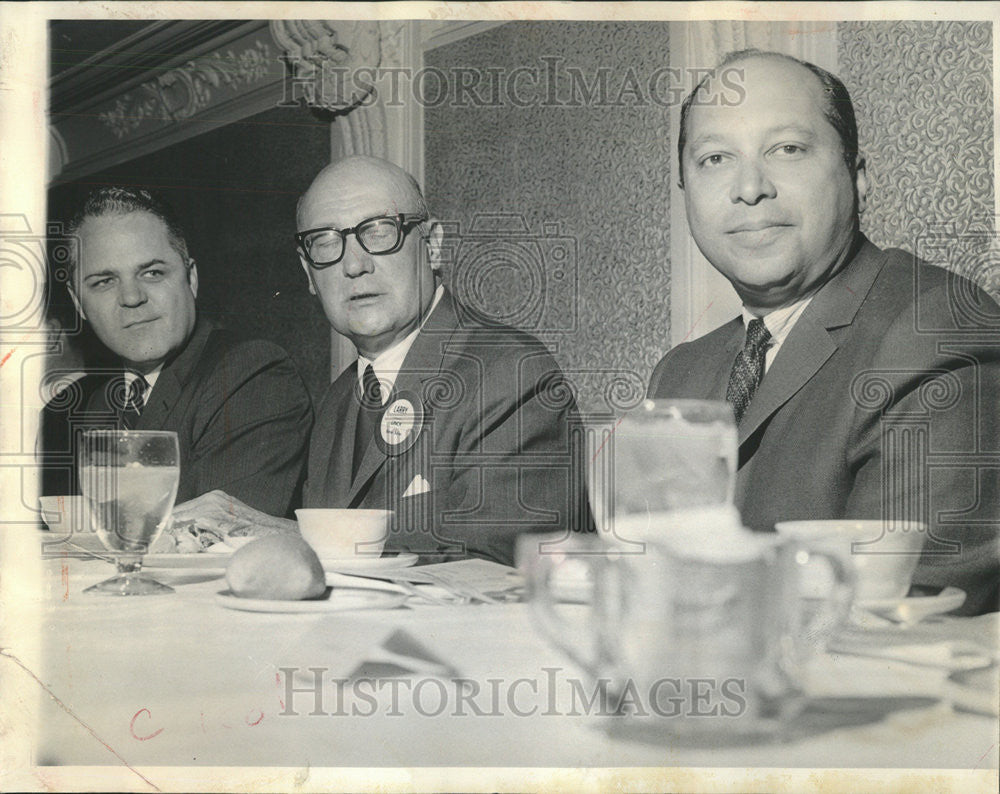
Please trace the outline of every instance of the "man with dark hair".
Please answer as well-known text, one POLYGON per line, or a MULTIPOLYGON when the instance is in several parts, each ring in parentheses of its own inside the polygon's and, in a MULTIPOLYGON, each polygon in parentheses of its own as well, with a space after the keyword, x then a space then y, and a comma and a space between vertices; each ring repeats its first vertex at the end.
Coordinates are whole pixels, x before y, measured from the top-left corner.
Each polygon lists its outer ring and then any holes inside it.
POLYGON ((913 583, 931 586, 956 585, 968 593, 963 611, 972 614, 999 608, 1000 470, 989 458, 1000 452, 1000 306, 964 278, 924 263, 902 250, 880 251, 859 232, 859 216, 868 201, 868 184, 849 95, 840 81, 820 68, 777 53, 743 51, 723 61, 743 72, 743 102, 729 106, 693 101, 705 85, 699 85, 685 103, 679 142, 681 179, 690 231, 703 255, 729 280, 743 301, 743 315, 700 339, 675 347, 656 365, 649 387, 649 397, 728 399, 740 424, 737 502, 747 526, 768 532, 782 520, 844 518, 924 521, 930 528, 913 583))
MULTIPOLYGON (((505 326, 485 326, 470 320, 439 278, 441 227, 431 219, 419 188, 411 175, 385 160, 355 155, 323 168, 300 201, 297 216, 299 257, 313 293, 319 298, 330 325, 353 342, 360 357, 333 382, 319 408, 310 447, 304 506, 316 508, 375 508, 395 511, 386 549, 418 553, 429 561, 474 556, 512 564, 516 536, 526 532, 585 530, 592 528, 582 481, 584 466, 572 435, 575 401, 554 358, 535 337, 505 326)), ((211 493, 178 507, 175 516, 221 531, 240 523, 293 532, 294 527, 236 503, 228 493, 211 493)))
POLYGON ((145 190, 111 186, 93 191, 67 228, 76 241, 68 286, 75 308, 120 364, 67 384, 44 408, 41 433, 42 493, 53 495, 78 493, 76 458, 79 433, 88 429, 172 430, 178 434, 182 462, 178 502, 220 487, 261 509, 280 515, 288 513, 300 485, 306 444, 312 423, 311 403, 302 381, 284 350, 262 340, 243 340, 197 316, 198 272, 183 231, 166 205, 145 190))

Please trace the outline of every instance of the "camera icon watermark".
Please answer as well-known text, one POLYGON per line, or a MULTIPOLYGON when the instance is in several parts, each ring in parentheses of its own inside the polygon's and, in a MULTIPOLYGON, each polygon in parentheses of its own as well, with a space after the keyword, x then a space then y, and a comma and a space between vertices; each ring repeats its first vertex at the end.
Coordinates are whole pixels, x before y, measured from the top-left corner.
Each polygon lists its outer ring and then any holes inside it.
POLYGON ((476 215, 467 230, 463 231, 459 222, 445 221, 441 223, 445 236, 441 251, 442 263, 449 267, 451 288, 462 310, 460 318, 463 324, 506 325, 535 333, 572 333, 578 329, 578 311, 579 277, 577 240, 559 232, 559 223, 543 222, 538 232, 532 232, 524 216, 519 214, 489 213, 476 215))
POLYGON ((72 270, 71 265, 79 249, 78 239, 65 235, 62 223, 47 223, 45 234, 39 234, 32 230, 26 215, 3 213, 0 217, 0 270, 3 274, 4 294, 0 307, 0 331, 16 333, 21 340, 43 340, 48 338, 51 332, 46 319, 54 285, 69 282, 72 270))

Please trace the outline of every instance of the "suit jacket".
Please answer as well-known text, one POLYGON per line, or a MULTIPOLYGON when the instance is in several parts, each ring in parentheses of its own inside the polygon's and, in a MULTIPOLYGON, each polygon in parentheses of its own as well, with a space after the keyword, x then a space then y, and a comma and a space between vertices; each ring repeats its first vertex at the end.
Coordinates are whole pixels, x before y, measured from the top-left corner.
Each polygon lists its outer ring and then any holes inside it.
MULTIPOLYGON (((1000 488, 1000 306, 965 279, 921 262, 902 250, 882 251, 860 236, 851 262, 820 289, 790 332, 763 379, 739 427, 737 502, 747 527, 768 531, 781 520, 842 518, 923 520, 931 530, 913 581, 918 584, 959 586, 969 594, 963 611, 970 614, 998 609, 1000 488)), ((672 349, 655 367, 648 390, 651 397, 724 399, 730 370, 746 336, 740 317, 707 335, 672 349)))
MULTIPOLYGON (((281 348, 263 340, 245 340, 199 319, 186 347, 161 370, 134 430, 172 430, 178 433, 181 467, 177 503, 218 488, 258 509, 274 515, 285 516, 299 497, 306 447, 313 419, 310 397, 291 360, 281 348)), ((89 373, 56 395, 43 410, 41 440, 43 459, 42 494, 78 494, 76 447, 80 432, 86 429, 119 427, 120 419, 115 407, 115 386, 121 390, 122 372, 115 369, 89 373)))
POLYGON ((407 399, 424 415, 419 427, 402 445, 386 446, 378 428, 369 440, 356 477, 351 476, 354 438, 358 415, 357 367, 352 364, 332 383, 320 407, 310 447, 305 500, 306 507, 350 507, 392 509, 395 515, 386 549, 411 551, 438 560, 472 555, 512 564, 514 539, 520 533, 592 528, 582 477, 584 471, 571 428, 576 416, 576 404, 559 368, 547 349, 533 336, 505 327, 483 327, 463 319, 447 291, 424 325, 408 353, 384 410, 390 415, 400 399, 407 399))

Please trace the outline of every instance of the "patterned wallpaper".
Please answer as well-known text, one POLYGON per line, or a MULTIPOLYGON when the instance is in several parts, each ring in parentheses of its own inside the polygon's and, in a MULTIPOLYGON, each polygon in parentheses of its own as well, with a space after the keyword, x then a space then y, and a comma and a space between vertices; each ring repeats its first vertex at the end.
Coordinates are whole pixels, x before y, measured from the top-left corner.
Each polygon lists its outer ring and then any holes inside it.
POLYGON ((992 30, 988 22, 842 22, 837 27, 840 74, 855 101, 862 151, 867 157, 870 186, 868 207, 861 226, 876 244, 902 247, 973 278, 996 296, 1000 296, 1000 252, 991 249, 994 206, 992 54, 992 30))
POLYGON ((640 399, 653 366, 669 345, 669 198, 670 172, 669 85, 655 80, 656 71, 669 63, 667 23, 515 22, 427 52, 424 65, 449 76, 449 95, 425 110, 425 186, 433 213, 450 222, 450 281, 457 294, 485 318, 495 318, 534 332, 547 343, 575 384, 583 411, 616 412, 640 399), (474 100, 455 92, 461 69, 475 69, 484 76, 474 100), (536 72, 534 84, 525 72, 514 75, 519 66, 536 72))

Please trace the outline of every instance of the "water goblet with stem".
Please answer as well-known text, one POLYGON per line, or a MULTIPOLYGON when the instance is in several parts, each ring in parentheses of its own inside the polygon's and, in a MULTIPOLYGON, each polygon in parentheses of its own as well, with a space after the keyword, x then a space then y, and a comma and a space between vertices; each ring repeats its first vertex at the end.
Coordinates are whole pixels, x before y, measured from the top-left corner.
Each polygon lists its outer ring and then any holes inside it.
POLYGON ((92 524, 102 542, 115 559, 118 571, 116 576, 88 588, 83 592, 113 595, 147 595, 173 592, 173 588, 158 582, 142 572, 143 557, 169 522, 179 484, 179 452, 177 434, 171 431, 93 430, 83 433, 79 467, 82 492, 90 513, 92 524))

